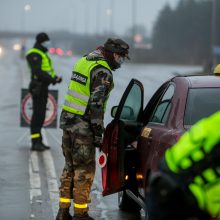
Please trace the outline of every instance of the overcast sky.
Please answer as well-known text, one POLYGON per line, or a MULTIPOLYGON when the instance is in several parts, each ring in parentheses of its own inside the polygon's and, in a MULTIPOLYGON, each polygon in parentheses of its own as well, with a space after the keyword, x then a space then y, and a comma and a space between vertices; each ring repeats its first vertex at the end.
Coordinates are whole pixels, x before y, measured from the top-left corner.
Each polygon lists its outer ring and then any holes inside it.
POLYGON ((128 28, 131 27, 134 22, 133 15, 134 11, 136 12, 135 21, 136 24, 140 24, 145 26, 148 33, 151 33, 152 28, 160 10, 163 8, 166 3, 169 3, 171 7, 175 7, 180 0, 0 0, 0 19, 1 21, 0 30, 9 30, 18 31, 22 30, 39 32, 40 31, 65 30, 73 32, 90 34, 95 33, 101 33, 112 30, 116 35, 123 35, 128 28), (27 11, 24 10, 25 5, 31 5, 31 10, 27 11))

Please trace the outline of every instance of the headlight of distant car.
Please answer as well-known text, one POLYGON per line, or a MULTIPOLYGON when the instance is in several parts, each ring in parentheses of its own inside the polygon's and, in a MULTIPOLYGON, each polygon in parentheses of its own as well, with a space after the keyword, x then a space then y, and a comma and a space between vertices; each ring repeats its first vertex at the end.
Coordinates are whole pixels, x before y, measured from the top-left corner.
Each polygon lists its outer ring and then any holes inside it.
POLYGON ((0 45, 0 56, 4 55, 3 54, 3 49, 0 45))
POLYGON ((18 43, 17 43, 13 45, 13 50, 17 51, 21 50, 21 45, 18 43))

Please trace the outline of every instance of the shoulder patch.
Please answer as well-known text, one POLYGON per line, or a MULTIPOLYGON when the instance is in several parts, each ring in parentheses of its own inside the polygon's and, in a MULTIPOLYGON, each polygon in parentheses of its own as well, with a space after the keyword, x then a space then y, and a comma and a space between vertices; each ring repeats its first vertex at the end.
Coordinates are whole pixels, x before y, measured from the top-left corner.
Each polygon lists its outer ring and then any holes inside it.
POLYGON ((79 73, 74 71, 73 73, 72 71, 72 75, 71 80, 72 80, 79 83, 83 85, 86 85, 88 77, 83 75, 84 74, 79 73))
POLYGON ((35 56, 33 58, 34 61, 38 60, 38 58, 39 57, 35 56))

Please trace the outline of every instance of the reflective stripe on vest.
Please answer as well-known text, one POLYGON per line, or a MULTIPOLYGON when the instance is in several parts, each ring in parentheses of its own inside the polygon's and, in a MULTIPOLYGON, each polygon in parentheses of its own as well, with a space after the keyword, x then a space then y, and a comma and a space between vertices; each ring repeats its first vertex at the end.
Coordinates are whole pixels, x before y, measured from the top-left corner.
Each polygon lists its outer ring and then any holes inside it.
MULTIPOLYGON (((64 106, 63 104, 63 109, 69 112, 79 115, 84 115, 87 107, 90 96, 90 78, 91 78, 90 74, 93 69, 97 66, 100 65, 107 69, 111 72, 111 70, 107 62, 103 60, 95 61, 90 61, 85 58, 87 57, 82 57, 75 65, 73 71, 72 77, 69 86, 68 91, 65 97, 64 106)), ((105 111, 107 99, 108 99, 109 94, 108 94, 105 99, 104 106, 104 111, 105 111)))
MULTIPOLYGON (((35 48, 30 49, 27 53, 27 55, 32 53, 36 53, 40 55, 42 57, 41 70, 49 73, 51 76, 52 77, 54 78, 55 77, 55 73, 53 68, 52 65, 52 61, 48 55, 40 50, 35 48)), ((33 76, 36 77, 38 76, 33 76)))
POLYGON ((220 131, 220 112, 217 112, 209 117, 200 121, 193 126, 188 132, 186 132, 174 146, 166 151, 165 155, 165 159, 168 166, 173 172, 180 175, 180 178, 185 172, 190 178, 190 169, 194 172, 192 176, 192 180, 188 184, 190 190, 196 199, 200 208, 204 210, 209 212, 212 216, 216 216, 220 217, 220 166, 218 162, 220 155, 220 131))

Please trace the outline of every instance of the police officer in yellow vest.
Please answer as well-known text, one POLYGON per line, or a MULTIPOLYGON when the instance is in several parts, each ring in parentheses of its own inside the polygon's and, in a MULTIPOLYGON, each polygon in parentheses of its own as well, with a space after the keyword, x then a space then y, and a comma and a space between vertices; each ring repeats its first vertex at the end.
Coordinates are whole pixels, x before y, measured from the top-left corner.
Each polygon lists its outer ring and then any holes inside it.
POLYGON ((160 164, 158 172, 152 175, 150 186, 150 191, 147 195, 147 208, 149 216, 149 220, 204 220, 216 219, 220 220, 220 111, 206 118, 201 120, 194 125, 189 131, 184 134, 176 144, 165 152, 165 155, 160 164))
POLYGON ((127 43, 120 39, 115 39, 109 38, 103 46, 99 46, 96 50, 81 58, 74 66, 67 94, 66 93, 63 109, 60 120, 60 126, 63 130, 62 148, 65 159, 65 164, 61 178, 60 193, 60 208, 57 215, 56 220, 92 220, 93 218, 88 215, 88 203, 90 203, 90 192, 95 173, 95 147, 100 148, 102 141, 102 136, 104 129, 103 120, 107 102, 110 92, 114 86, 112 72, 120 67, 126 57, 128 58, 129 47, 127 43), (74 215, 72 218, 68 212, 71 204, 71 199, 73 199, 74 215))
POLYGON ((29 90, 32 96, 33 104, 33 110, 31 122, 31 134, 32 146, 31 150, 42 151, 50 148, 44 144, 42 140, 41 129, 43 125, 45 119, 47 99, 48 97, 48 86, 51 84, 61 83, 62 79, 61 77, 56 76, 53 67, 52 62, 48 54, 48 48, 49 36, 45 33, 39 33, 36 37, 36 41, 33 48, 28 51, 26 57, 27 62, 31 72, 31 80, 29 86, 29 90))

